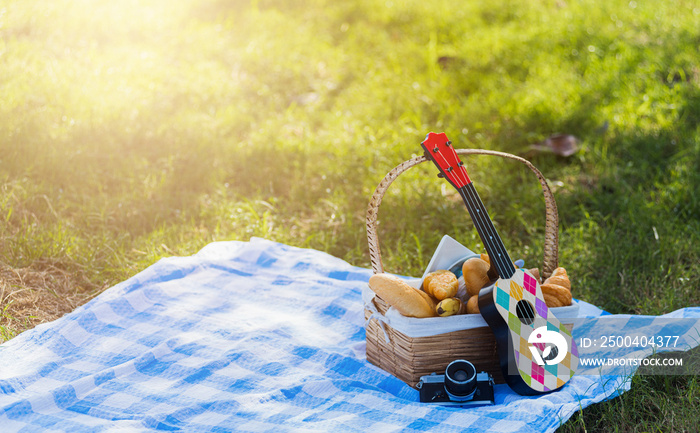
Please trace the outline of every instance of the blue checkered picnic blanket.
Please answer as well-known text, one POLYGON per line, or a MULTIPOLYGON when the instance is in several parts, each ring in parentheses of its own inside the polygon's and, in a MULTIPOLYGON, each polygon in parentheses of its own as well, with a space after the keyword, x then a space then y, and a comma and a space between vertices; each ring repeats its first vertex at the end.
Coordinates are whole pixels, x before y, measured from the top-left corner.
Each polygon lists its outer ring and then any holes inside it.
MULTIPOLYGON (((83 432, 160 430, 195 432, 278 432, 282 431, 363 432, 553 431, 579 409, 619 394, 629 388, 629 376, 576 375, 561 391, 537 397, 521 397, 502 384, 495 387, 495 406, 464 408, 444 407, 418 403, 418 391, 365 361, 362 291, 372 272, 318 251, 297 248, 256 238, 248 242, 222 242, 210 244, 194 256, 165 258, 137 275, 113 287, 61 319, 31 329, 0 346, 0 432, 64 431, 83 432)), ((582 313, 605 320, 604 311, 582 302, 582 313)), ((689 308, 672 313, 679 317, 700 317, 700 308, 689 308)))

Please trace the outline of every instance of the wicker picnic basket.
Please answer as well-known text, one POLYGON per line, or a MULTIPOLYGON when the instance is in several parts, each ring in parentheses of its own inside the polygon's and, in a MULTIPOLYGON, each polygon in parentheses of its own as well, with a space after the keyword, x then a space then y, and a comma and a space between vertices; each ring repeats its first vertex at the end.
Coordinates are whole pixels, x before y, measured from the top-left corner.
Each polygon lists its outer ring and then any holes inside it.
MULTIPOLYGON (((372 300, 372 307, 365 306, 366 332, 366 354, 368 361, 393 375, 414 387, 422 376, 435 372, 442 372, 450 362, 456 359, 466 359, 473 363, 478 371, 488 371, 497 383, 505 382, 500 370, 495 340, 491 329, 486 326, 421 337, 411 337, 393 328, 384 321, 374 320, 377 314, 385 315, 390 306, 376 295, 372 300)), ((459 155, 492 155, 510 159, 523 163, 535 173, 542 187, 546 207, 545 230, 544 259, 542 270, 542 279, 547 278, 558 265, 558 213, 554 196, 542 173, 526 159, 507 153, 477 149, 455 149, 459 155)), ((384 272, 377 231, 378 210, 384 195, 391 183, 402 173, 414 166, 429 159, 422 155, 402 163, 389 172, 380 183, 371 198, 366 216, 368 242, 372 267, 375 274, 384 272)))

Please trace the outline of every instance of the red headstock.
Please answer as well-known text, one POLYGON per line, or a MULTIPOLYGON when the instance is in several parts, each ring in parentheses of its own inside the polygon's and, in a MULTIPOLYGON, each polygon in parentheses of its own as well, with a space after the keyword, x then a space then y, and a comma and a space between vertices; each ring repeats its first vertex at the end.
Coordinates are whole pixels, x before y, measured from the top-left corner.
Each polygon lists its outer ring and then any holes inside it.
POLYGON ((471 182, 468 176, 467 172, 445 133, 438 133, 430 132, 421 144, 424 149, 426 157, 432 160, 441 172, 441 177, 445 177, 454 187, 458 189, 465 186, 471 182))

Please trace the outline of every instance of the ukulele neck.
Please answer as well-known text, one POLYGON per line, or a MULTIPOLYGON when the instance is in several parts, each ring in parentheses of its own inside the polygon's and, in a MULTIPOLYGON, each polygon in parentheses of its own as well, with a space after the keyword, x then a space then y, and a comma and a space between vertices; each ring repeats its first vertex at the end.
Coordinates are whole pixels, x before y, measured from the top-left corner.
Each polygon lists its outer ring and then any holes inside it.
POLYGON ((489 256, 491 262, 499 276, 504 279, 508 279, 512 277, 515 272, 515 268, 502 241, 495 228, 472 182, 468 182, 467 184, 461 187, 457 188, 465 204, 476 229, 489 256))

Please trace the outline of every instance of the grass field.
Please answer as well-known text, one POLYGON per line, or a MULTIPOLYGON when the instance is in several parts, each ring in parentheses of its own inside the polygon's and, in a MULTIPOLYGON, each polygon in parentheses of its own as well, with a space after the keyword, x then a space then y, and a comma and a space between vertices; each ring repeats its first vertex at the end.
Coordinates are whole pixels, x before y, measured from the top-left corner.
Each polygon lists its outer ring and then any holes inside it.
MULTIPOLYGON (((429 131, 446 131, 456 146, 492 149, 527 155, 553 185, 560 215, 560 262, 572 278, 574 295, 614 313, 660 314, 700 303, 700 3, 581 0, 489 1, 405 0, 344 2, 284 0, 142 0, 4 0, 0 10, 0 341, 65 313, 165 256, 192 254, 209 242, 257 237, 328 252, 358 266, 369 266, 364 221, 368 199, 379 181, 394 166, 420 152, 419 143, 429 131), (559 132, 580 138, 579 151, 568 158, 530 151, 530 147, 559 132)), ((460 202, 425 163, 400 177, 382 203, 380 233, 386 269, 400 274, 420 275, 443 233, 478 251, 482 248, 460 202)), ((562 426, 561 431, 695 431, 700 389, 697 377, 635 376, 630 393, 583 410, 562 426)), ((464 161, 511 254, 534 267, 541 262, 545 206, 536 180, 523 166, 476 155, 464 161)))

